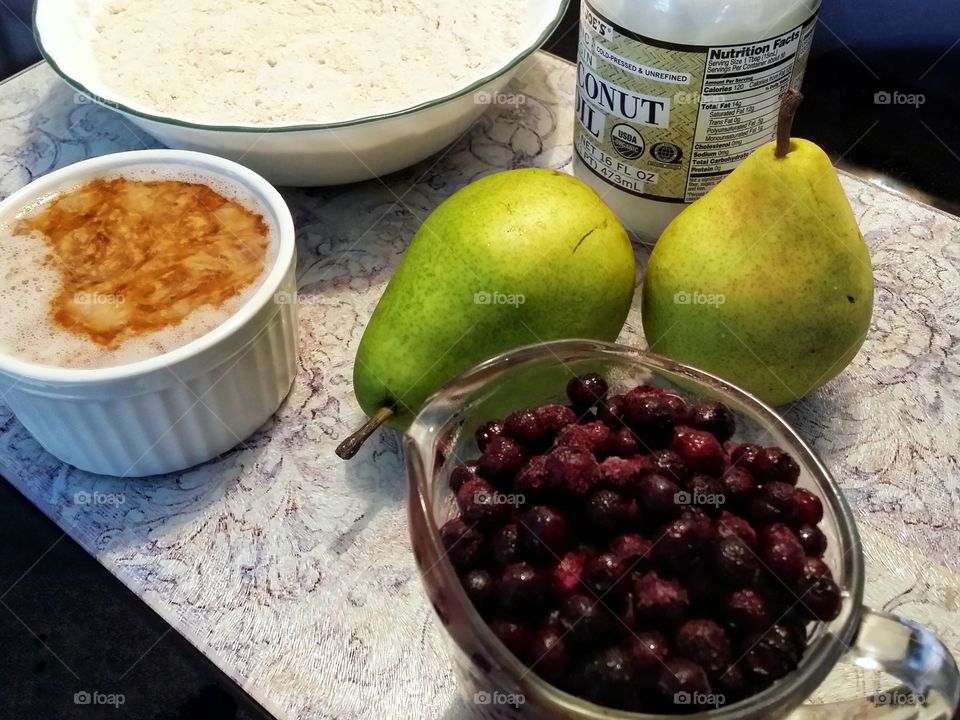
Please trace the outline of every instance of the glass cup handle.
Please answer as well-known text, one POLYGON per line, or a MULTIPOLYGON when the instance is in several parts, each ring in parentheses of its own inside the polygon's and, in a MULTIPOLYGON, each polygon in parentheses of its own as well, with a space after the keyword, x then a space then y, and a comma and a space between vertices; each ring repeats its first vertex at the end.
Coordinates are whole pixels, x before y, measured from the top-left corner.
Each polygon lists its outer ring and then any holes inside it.
POLYGON ((931 631, 911 621, 891 614, 875 611, 865 607, 858 632, 845 658, 864 669, 884 672, 898 679, 903 684, 868 698, 846 702, 802 706, 790 715, 790 720, 944 720, 953 719, 960 705, 960 672, 950 652, 931 631))

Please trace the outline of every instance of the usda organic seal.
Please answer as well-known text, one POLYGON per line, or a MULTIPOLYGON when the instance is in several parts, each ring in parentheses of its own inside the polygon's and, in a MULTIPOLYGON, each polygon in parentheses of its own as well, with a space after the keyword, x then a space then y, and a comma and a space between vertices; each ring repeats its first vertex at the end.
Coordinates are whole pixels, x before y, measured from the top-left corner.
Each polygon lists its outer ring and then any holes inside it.
POLYGON ((629 125, 625 124, 618 124, 612 128, 611 135, 611 142, 613 147, 620 155, 626 159, 631 160, 639 158, 643 153, 645 148, 645 144, 643 139, 639 132, 629 125))

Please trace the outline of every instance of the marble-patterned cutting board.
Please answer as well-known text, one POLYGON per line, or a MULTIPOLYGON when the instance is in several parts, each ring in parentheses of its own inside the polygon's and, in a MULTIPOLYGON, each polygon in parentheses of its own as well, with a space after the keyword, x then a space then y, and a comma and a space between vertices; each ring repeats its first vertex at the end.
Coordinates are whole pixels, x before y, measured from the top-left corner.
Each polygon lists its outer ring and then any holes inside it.
MULTIPOLYGON (((574 67, 540 53, 520 69, 511 87, 512 104, 493 107, 460 142, 434 158, 385 179, 342 188, 284 191, 298 227, 301 336, 300 372, 290 396, 269 424, 224 457, 185 473, 146 479, 113 479, 76 472, 43 452, 5 408, 0 405, 0 469, 25 495, 275 715, 283 720, 417 717, 450 720, 466 716, 456 696, 440 633, 425 600, 408 547, 399 436, 382 432, 349 464, 336 459, 332 449, 362 417, 350 388, 351 362, 365 322, 420 221, 444 198, 473 179, 502 169, 532 165, 568 169, 572 156, 574 67)), ((868 602, 930 624, 960 654, 960 427, 960 364, 957 359, 960 306, 960 220, 844 175, 843 182, 873 253, 878 284, 874 327, 860 355, 843 375, 785 414, 834 469, 861 523, 869 567, 868 602)), ((35 177, 85 157, 156 145, 115 113, 77 98, 44 64, 0 85, 0 197, 5 197, 35 177)), ((875 681, 851 671, 841 675, 852 694, 876 691, 875 681)), ((637 308, 622 335, 626 343, 643 344, 637 308)), ((637 246, 638 262, 645 263, 646 249, 637 246)))

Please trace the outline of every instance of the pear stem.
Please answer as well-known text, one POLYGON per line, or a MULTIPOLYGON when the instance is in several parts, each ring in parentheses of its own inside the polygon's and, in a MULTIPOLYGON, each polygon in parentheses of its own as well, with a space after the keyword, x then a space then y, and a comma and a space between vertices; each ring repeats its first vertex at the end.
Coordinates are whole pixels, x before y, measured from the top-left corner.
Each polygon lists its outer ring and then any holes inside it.
POLYGON ((792 127, 797 110, 803 100, 803 96, 798 90, 789 89, 782 100, 778 116, 777 135, 777 143, 775 153, 776 158, 784 158, 789 152, 792 127))
POLYGON ((354 457, 366 440, 387 420, 394 414, 394 409, 390 407, 380 407, 363 425, 338 445, 335 451, 337 456, 345 460, 354 457))

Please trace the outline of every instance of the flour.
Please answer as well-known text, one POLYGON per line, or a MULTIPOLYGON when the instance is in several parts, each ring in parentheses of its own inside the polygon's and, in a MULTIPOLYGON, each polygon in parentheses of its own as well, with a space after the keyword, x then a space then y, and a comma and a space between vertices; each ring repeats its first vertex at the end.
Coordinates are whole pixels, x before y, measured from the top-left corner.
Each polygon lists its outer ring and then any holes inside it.
POLYGON ((96 29, 93 50, 101 79, 116 92, 117 99, 145 110, 202 123, 270 126, 337 122, 408 108, 452 93, 494 72, 519 52, 527 13, 516 0, 482 0, 476 4, 444 0, 204 0, 111 0, 94 19, 96 29))

